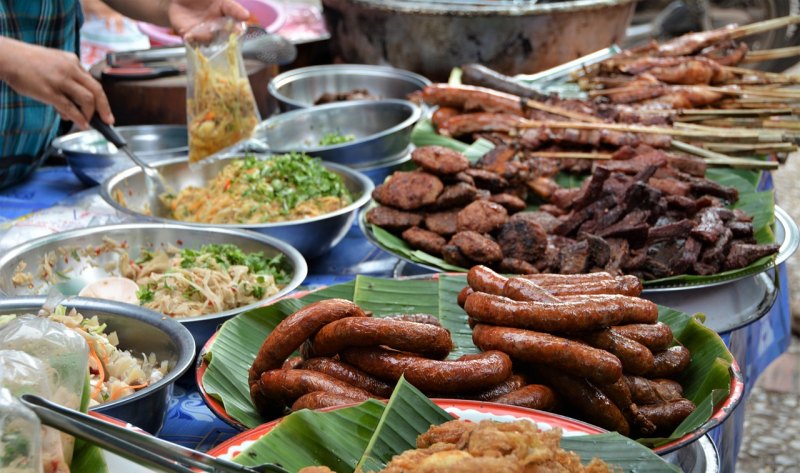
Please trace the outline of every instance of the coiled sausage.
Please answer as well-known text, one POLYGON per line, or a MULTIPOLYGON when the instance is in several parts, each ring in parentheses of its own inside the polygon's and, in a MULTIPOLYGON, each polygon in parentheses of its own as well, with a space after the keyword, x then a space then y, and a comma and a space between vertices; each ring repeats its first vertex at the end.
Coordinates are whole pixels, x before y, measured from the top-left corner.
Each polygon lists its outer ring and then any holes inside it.
POLYGON ((390 397, 394 387, 346 363, 330 358, 312 358, 302 362, 299 368, 323 373, 344 382, 369 392, 374 395, 382 398, 386 398, 390 397))

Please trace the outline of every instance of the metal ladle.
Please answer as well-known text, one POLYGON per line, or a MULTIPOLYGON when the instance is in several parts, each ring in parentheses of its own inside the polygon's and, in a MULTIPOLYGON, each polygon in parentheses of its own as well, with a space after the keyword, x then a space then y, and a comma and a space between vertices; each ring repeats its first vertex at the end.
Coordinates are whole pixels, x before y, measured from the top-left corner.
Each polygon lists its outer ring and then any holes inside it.
POLYGON ((158 170, 150 166, 144 161, 131 151, 126 140, 111 126, 102 121, 102 119, 96 114, 90 119, 90 126, 97 131, 107 140, 116 146, 120 150, 124 152, 130 159, 142 169, 144 178, 148 204, 152 215, 169 215, 171 212, 161 199, 162 195, 172 193, 172 189, 165 180, 158 170))
POLYGON ((20 397, 20 401, 37 415, 42 423, 89 442, 124 457, 134 459, 150 467, 181 473, 195 473, 192 468, 211 473, 290 473, 279 465, 270 463, 247 467, 224 459, 216 458, 204 453, 122 427, 61 406, 36 395, 26 394, 20 397))

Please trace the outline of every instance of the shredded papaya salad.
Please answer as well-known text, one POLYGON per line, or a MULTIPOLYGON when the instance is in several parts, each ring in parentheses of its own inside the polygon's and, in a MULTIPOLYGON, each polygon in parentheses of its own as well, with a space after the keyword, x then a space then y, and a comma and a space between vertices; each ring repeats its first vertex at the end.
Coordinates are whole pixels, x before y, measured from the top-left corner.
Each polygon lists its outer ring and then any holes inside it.
POLYGON ((193 162, 201 160, 250 136, 258 123, 259 117, 248 78, 241 74, 242 69, 236 35, 231 35, 226 46, 224 60, 213 64, 199 50, 189 48, 194 67, 193 94, 187 101, 189 121, 188 127, 189 143, 189 161, 193 162))
POLYGON ((129 351, 118 348, 119 341, 116 332, 106 333, 107 324, 100 324, 96 316, 89 318, 85 317, 74 309, 67 312, 65 306, 58 306, 49 319, 62 323, 68 327, 78 331, 85 339, 89 348, 89 366, 91 393, 90 407, 119 399, 146 387, 162 379, 170 369, 168 361, 158 361, 155 354, 136 356, 129 351))
POLYGON ((166 195, 161 198, 172 210, 174 219, 182 221, 224 224, 252 224, 295 220, 319 216, 345 207, 352 202, 352 198, 341 177, 324 166, 320 159, 299 153, 292 153, 259 160, 252 156, 235 160, 228 164, 204 187, 190 186, 181 190, 177 195, 166 195))

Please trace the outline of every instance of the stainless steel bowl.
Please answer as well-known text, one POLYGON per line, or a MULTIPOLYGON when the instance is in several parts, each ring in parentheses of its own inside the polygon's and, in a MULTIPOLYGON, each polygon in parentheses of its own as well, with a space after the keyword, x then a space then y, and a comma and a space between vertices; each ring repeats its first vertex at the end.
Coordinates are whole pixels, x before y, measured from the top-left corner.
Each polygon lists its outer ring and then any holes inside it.
POLYGON ((281 111, 286 111, 313 106, 324 93, 345 93, 358 89, 363 89, 382 99, 407 99, 408 95, 429 85, 431 81, 420 75, 406 70, 383 66, 347 64, 304 67, 284 72, 271 80, 268 86, 269 92, 277 101, 281 111))
MULTIPOLYGON (((176 321, 144 308, 132 305, 94 299, 78 298, 67 298, 61 303, 68 308, 74 308, 84 316, 97 316, 100 323, 106 323, 108 332, 116 331, 119 338, 119 347, 140 354, 155 353, 158 360, 169 360, 170 370, 161 380, 131 395, 101 405, 90 409, 133 424, 155 435, 160 430, 166 417, 169 399, 174 382, 190 369, 195 353, 195 343, 189 331, 176 321)), ((46 296, 28 296, 0 299, 0 314, 37 313, 44 304, 46 296)))
MULTIPOLYGON (((54 140, 51 145, 64 155, 73 173, 84 183, 92 186, 98 184, 114 173, 134 165, 126 155, 117 151, 116 147, 94 130, 88 130, 63 136, 54 140)), ((144 125, 142 126, 125 126, 116 128, 120 135, 125 138, 129 146, 139 157, 148 162, 188 154, 188 139, 186 126, 172 125, 144 125)))
MULTIPOLYGON (((179 222, 166 215, 150 215, 147 209, 147 196, 142 174, 139 168, 125 170, 105 181, 100 188, 102 198, 120 212, 139 218, 163 222, 178 223, 205 230, 226 228, 227 229, 250 230, 284 241, 295 248, 307 259, 319 256, 333 248, 346 234, 355 219, 357 211, 370 200, 374 184, 361 173, 333 163, 324 162, 325 167, 341 176, 346 186, 353 196, 353 203, 336 211, 312 218, 283 222, 256 224, 209 224, 186 222, 179 222), (122 198, 122 202, 118 201, 118 196, 122 198)), ((238 157, 229 157, 222 159, 217 159, 190 167, 186 158, 174 159, 153 164, 167 181, 173 189, 182 189, 190 185, 203 186, 213 179, 228 162, 238 157)))
MULTIPOLYGON (((24 262, 29 272, 35 274, 45 255, 60 248, 98 246, 107 238, 126 243, 133 257, 137 257, 141 248, 151 250, 171 245, 181 248, 197 248, 205 244, 234 244, 246 252, 262 252, 268 256, 284 254, 291 279, 283 289, 273 296, 243 307, 213 314, 175 319, 190 331, 199 349, 224 321, 242 312, 264 305, 277 298, 290 292, 300 285, 307 275, 307 264, 299 252, 286 243, 268 236, 235 228, 222 228, 213 226, 193 227, 171 223, 134 223, 92 227, 53 234, 24 243, 10 250, 0 257, 0 293, 12 296, 46 294, 51 285, 43 280, 35 281, 34 288, 12 285, 11 278, 20 262, 24 262)), ((70 277, 54 287, 67 296, 74 296, 87 284, 101 278, 113 275, 119 256, 111 251, 90 260, 56 258, 54 270, 70 277)))
POLYGON ((354 167, 373 165, 402 156, 409 148, 413 128, 422 116, 422 110, 410 101, 392 99, 388 100, 340 102, 301 109, 273 116, 259 125, 255 133, 255 138, 266 142, 271 152, 280 153, 299 151, 329 161, 354 167), (319 143, 327 133, 356 136, 354 140, 336 145, 320 146, 319 143))

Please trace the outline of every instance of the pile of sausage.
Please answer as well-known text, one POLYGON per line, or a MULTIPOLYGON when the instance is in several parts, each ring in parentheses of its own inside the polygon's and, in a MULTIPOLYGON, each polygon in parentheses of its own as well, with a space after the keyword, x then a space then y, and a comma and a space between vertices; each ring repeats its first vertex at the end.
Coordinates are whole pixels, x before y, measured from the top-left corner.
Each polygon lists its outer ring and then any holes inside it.
POLYGON ((691 363, 691 353, 675 341, 670 327, 658 321, 658 309, 654 303, 637 297, 642 289, 640 281, 632 276, 615 277, 605 273, 578 275, 531 275, 507 278, 484 266, 474 266, 467 275, 468 286, 461 291, 458 302, 466 312, 473 330, 473 341, 482 350, 504 352, 513 359, 515 372, 523 373, 554 390, 563 411, 607 429, 637 438, 670 434, 696 407, 691 401, 682 397, 682 386, 674 380, 691 363))
POLYGON ((669 434, 696 406, 682 396, 682 386, 673 379, 690 365, 690 351, 675 342, 670 327, 657 321, 658 309, 654 303, 637 297, 642 285, 634 276, 615 277, 603 272, 584 275, 531 275, 507 278, 484 266, 474 266, 467 275, 468 286, 459 294, 458 303, 464 308, 473 331, 473 341, 482 352, 448 360, 453 344, 449 331, 439 325, 438 318, 421 313, 375 318, 350 301, 330 298, 305 306, 282 321, 265 339, 249 371, 250 396, 259 413, 268 420, 302 408, 315 409, 389 397, 401 376, 430 397, 472 399, 561 412, 636 438, 669 434))
POLYGON ((354 303, 340 299, 328 299, 304 307, 282 321, 264 341, 249 372, 250 397, 260 414, 269 419, 283 415, 287 409, 318 408, 349 404, 372 398, 388 398, 401 376, 431 397, 456 397, 501 402, 542 409, 551 409, 556 401, 550 388, 525 387, 520 376, 512 376, 512 361, 506 353, 493 350, 445 361, 453 346, 449 331, 440 326, 437 318, 423 314, 409 314, 380 318, 371 317, 354 303), (302 356, 291 356, 298 349, 302 356))

